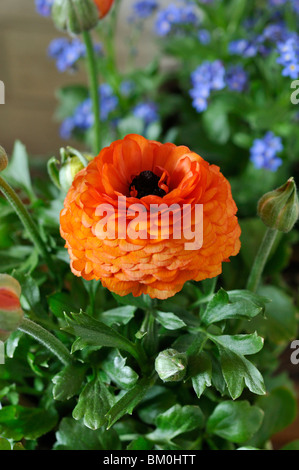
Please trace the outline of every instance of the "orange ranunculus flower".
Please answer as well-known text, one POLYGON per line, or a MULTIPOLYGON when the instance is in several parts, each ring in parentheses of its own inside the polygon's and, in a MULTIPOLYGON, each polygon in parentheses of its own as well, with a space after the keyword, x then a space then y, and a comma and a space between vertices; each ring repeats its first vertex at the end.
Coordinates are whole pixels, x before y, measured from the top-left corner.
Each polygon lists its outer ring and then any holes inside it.
POLYGON ((138 135, 129 135, 105 148, 83 169, 76 176, 64 202, 64 208, 61 213, 61 235, 65 240, 71 259, 71 268, 74 274, 87 280, 98 279, 110 290, 122 296, 131 293, 135 296, 148 293, 152 298, 165 299, 180 291, 186 281, 212 278, 222 273, 222 262, 240 251, 240 229, 236 215, 237 208, 232 197, 230 185, 217 166, 211 165, 186 147, 169 143, 163 144, 148 140, 138 135), (150 211, 154 204, 187 208, 189 215, 189 228, 196 234, 202 231, 203 238, 202 246, 186 247, 191 238, 183 229, 180 237, 175 236, 175 229, 183 217, 179 210, 179 220, 172 212, 167 234, 167 219, 150 220, 150 211), (127 229, 134 219, 129 211, 133 204, 138 204, 145 210, 135 229, 147 237, 136 237, 127 229), (202 224, 197 218, 195 209, 200 203, 203 210, 202 224), (105 214, 102 209, 107 206, 114 208, 114 215, 108 210, 105 214), (114 234, 111 230, 113 220, 117 227, 114 234), (107 223, 104 230, 101 224, 105 216, 107 223), (124 205, 119 204, 120 199, 125 201, 124 205), (103 234, 107 229, 110 237, 103 234))
POLYGON ((107 15, 107 14, 111 8, 114 1, 115 0, 94 0, 94 1, 97 6, 100 13, 100 18, 102 18, 107 15))

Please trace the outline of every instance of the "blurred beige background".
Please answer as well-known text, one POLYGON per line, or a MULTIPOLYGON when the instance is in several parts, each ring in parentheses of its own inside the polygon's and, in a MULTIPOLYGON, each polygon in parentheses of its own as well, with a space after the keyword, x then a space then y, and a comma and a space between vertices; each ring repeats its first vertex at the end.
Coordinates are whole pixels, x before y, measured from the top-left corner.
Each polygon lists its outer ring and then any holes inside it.
MULTIPOLYGON (((59 125, 54 118, 54 114, 57 103, 54 94, 56 88, 67 84, 85 82, 87 79, 83 68, 76 74, 58 72, 54 62, 47 57, 47 48, 51 40, 62 35, 55 28, 50 18, 44 18, 38 15, 35 10, 34 0, 0 0, 0 79, 5 83, 6 91, 6 103, 0 106, 0 144, 10 153, 17 138, 25 144, 29 153, 36 156, 45 156, 58 153, 59 147, 66 144, 59 136, 59 125)), ((123 0, 118 30, 118 52, 120 65, 126 60, 125 49, 125 40, 129 33, 129 27, 127 20, 134 0, 123 0)), ((152 25, 148 24, 143 36, 143 42, 142 53, 139 58, 139 65, 144 66, 154 54, 155 46, 155 40, 152 34, 152 25)), ((165 0, 161 3, 168 4, 171 0, 165 0)))

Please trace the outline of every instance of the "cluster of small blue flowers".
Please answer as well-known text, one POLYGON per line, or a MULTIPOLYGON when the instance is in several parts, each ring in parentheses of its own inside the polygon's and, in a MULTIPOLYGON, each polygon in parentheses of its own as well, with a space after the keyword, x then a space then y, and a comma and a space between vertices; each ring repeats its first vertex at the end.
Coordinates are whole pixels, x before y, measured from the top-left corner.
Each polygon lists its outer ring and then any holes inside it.
POLYGON ((277 44, 277 49, 279 56, 277 60, 278 63, 283 66, 282 75, 295 79, 299 78, 299 35, 294 34, 286 40, 277 44))
POLYGON ((287 0, 269 0, 269 3, 270 7, 278 7, 282 6, 286 4, 287 0))
POLYGON ((158 0, 139 0, 134 3, 133 8, 134 14, 133 18, 145 19, 149 17, 155 12, 159 5, 157 1, 158 0))
MULTIPOLYGON (((84 44, 77 38, 70 40, 66 38, 55 38, 50 44, 48 48, 48 55, 52 58, 56 60, 56 64, 57 68, 60 72, 64 72, 68 69, 74 69, 76 62, 81 58, 86 56, 86 48, 84 44)), ((102 48, 101 44, 96 44, 94 47, 96 54, 100 55, 102 52, 102 48)))
POLYGON ((250 159, 256 168, 259 169, 263 168, 274 172, 280 167, 282 163, 282 159, 276 155, 283 150, 283 147, 281 138, 275 135, 272 131, 268 131, 263 138, 254 140, 253 145, 250 150, 250 159))
POLYGON ((157 16, 155 27, 156 34, 163 37, 176 30, 181 26, 185 25, 198 25, 199 19, 197 15, 193 4, 187 4, 183 6, 178 6, 174 4, 171 4, 162 10, 160 10, 157 16))
MULTIPOLYGON (((249 39, 238 39, 233 41, 229 43, 229 52, 233 55, 238 55, 247 58, 255 57, 259 53, 263 55, 267 55, 276 45, 278 41, 283 41, 287 39, 290 35, 290 33, 287 29, 284 22, 279 19, 279 20, 274 23, 266 25, 263 31, 260 35, 251 36, 249 39)), ((249 24, 244 25, 248 30, 253 26, 249 24)))
POLYGON ((248 84, 248 75, 241 65, 230 66, 226 72, 224 67, 221 61, 217 60, 213 62, 206 61, 195 70, 191 75, 191 80, 193 87, 189 93, 193 100, 192 102, 193 106, 199 113, 205 111, 208 106, 208 100, 212 91, 224 89, 227 86, 231 91, 242 92, 245 90, 248 84))
POLYGON ((291 4, 291 6, 296 14, 299 14, 299 0, 269 0, 269 3, 270 7, 278 8, 282 6, 284 6, 289 3, 291 4))
POLYGON ((205 61, 191 73, 191 80, 193 87, 189 92, 192 99, 192 103, 197 112, 201 112, 207 109, 208 105, 208 99, 210 95, 213 90, 220 90, 226 87, 225 78, 225 69, 221 61, 217 60, 213 62, 205 61))
POLYGON ((298 16, 299 14, 299 0, 291 0, 291 3, 294 11, 298 16))
POLYGON ((136 117, 141 119, 144 123, 145 128, 151 124, 152 123, 158 121, 159 117, 158 113, 157 106, 154 102, 141 102, 134 107, 133 111, 133 115, 136 117))
POLYGON ((258 51, 258 46, 255 40, 251 41, 250 41, 246 39, 238 39, 240 40, 235 40, 230 42, 229 46, 229 50, 230 54, 234 55, 238 55, 243 57, 245 58, 255 57, 258 51))
POLYGON ((229 67, 226 73, 226 82, 229 89, 233 91, 240 92, 240 93, 244 91, 247 87, 248 81, 248 76, 246 72, 242 66, 240 65, 235 65, 229 67))
MULTIPOLYGON (((61 73, 69 69, 74 69, 77 61, 81 58, 86 56, 86 48, 80 39, 76 38, 72 40, 65 38, 55 38, 50 44, 48 48, 48 55, 52 58, 56 60, 56 64, 57 68, 61 73)), ((97 55, 100 55, 102 52, 102 45, 98 43, 94 45, 94 49, 97 55)))
POLYGON ((46 17, 51 15, 51 11, 54 0, 35 0, 36 9, 39 14, 46 17))
POLYGON ((275 23, 267 25, 262 33, 251 40, 243 39, 232 41, 229 45, 229 52, 234 55, 239 55, 245 58, 256 56, 258 53, 266 55, 273 49, 278 53, 277 63, 283 66, 282 75, 296 80, 299 76, 299 35, 287 29, 283 21, 279 21, 275 23))
MULTIPOLYGON (((88 98, 80 104, 75 110, 74 114, 63 121, 60 129, 60 133, 61 137, 65 139, 69 139, 74 131, 77 130, 85 131, 92 127, 94 122, 94 117, 92 107, 92 102, 91 98, 88 98)), ((100 95, 100 102, 101 120, 106 121, 111 113, 117 108, 118 102, 118 98, 115 96, 111 87, 109 84, 102 84, 99 89, 100 95)))

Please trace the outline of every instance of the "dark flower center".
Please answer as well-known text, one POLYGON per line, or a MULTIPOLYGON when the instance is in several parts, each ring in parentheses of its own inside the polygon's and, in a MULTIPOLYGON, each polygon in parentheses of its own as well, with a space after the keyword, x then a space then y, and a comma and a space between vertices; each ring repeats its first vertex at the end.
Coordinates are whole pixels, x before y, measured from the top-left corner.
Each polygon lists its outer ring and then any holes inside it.
POLYGON ((150 195, 154 195, 162 197, 165 196, 166 192, 160 188, 158 184, 161 178, 159 177, 151 171, 144 171, 137 175, 133 180, 130 186, 130 195, 131 195, 140 199, 141 198, 150 195))

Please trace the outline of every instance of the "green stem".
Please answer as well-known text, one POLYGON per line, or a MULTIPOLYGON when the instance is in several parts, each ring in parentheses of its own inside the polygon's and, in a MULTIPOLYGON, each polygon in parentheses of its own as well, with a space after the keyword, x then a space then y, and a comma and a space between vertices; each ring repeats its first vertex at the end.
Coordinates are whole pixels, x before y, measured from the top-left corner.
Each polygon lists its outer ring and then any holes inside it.
POLYGON ((44 258, 47 262, 50 269, 53 267, 52 260, 45 244, 40 235, 37 227, 26 208, 19 197, 11 186, 0 176, 0 189, 11 205, 20 219, 23 225, 27 231, 32 241, 37 248, 39 252, 44 258))
POLYGON ((87 31, 83 31, 83 38, 85 43, 87 54, 88 73, 89 77, 90 92, 92 100, 94 117, 94 144, 93 151, 96 156, 101 149, 101 132, 100 109, 100 101, 98 80, 98 76, 97 65, 94 50, 92 39, 90 33, 87 31))
POLYGON ((28 319, 24 318, 21 324, 18 329, 32 337, 37 341, 44 346, 56 356, 63 364, 68 365, 72 363, 73 359, 69 352, 62 342, 56 338, 53 334, 49 332, 41 326, 28 319))
POLYGON ((259 249, 254 261, 248 280, 247 285, 247 289, 256 292, 266 263, 272 247, 276 238, 278 232, 276 229, 268 228, 265 234, 262 242, 259 249))

